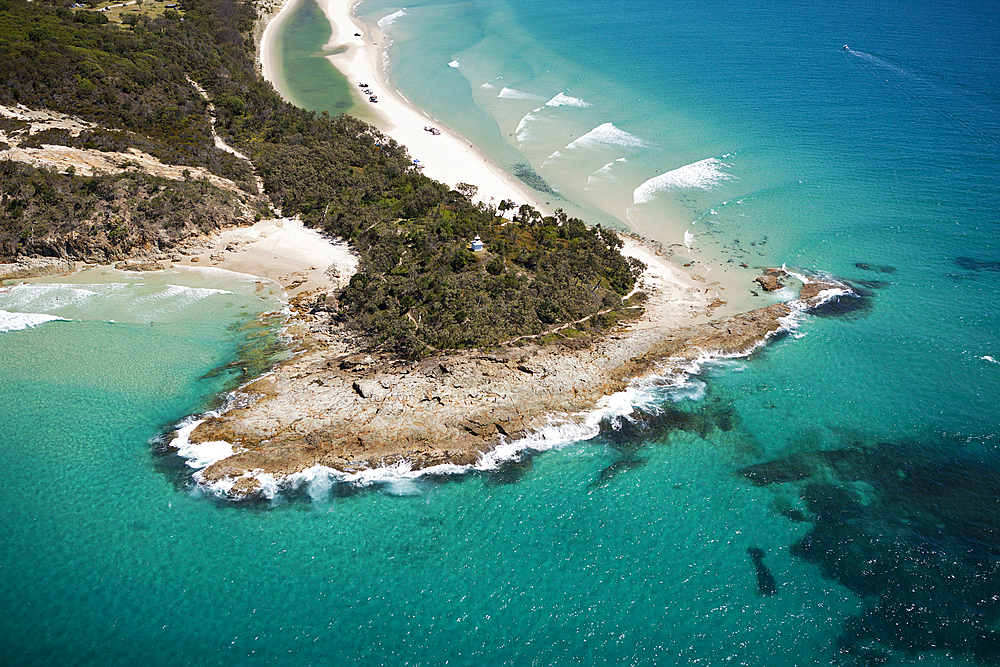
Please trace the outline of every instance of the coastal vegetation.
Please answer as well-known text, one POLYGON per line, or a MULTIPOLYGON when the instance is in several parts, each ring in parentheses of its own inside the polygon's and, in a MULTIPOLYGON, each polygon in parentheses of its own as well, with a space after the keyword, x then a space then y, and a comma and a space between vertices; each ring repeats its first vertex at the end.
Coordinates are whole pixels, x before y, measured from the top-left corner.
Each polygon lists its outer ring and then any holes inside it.
POLYGON ((241 202, 237 194, 214 187, 206 181, 179 181, 158 177, 139 171, 129 171, 123 174, 87 177, 55 173, 8 160, 0 162, 0 262, 31 255, 54 256, 97 263, 126 259, 139 251, 172 246, 176 241, 233 223, 241 202))
MULTIPOLYGON (((169 249, 178 238, 230 222, 256 191, 252 168, 261 179, 270 202, 285 215, 299 215, 306 223, 350 240, 361 256, 360 271, 340 294, 323 294, 315 307, 329 310, 376 349, 414 358, 439 350, 478 347, 549 332, 565 323, 578 323, 578 329, 601 329, 625 315, 622 298, 630 292, 642 265, 621 256, 618 235, 559 213, 547 217, 525 205, 504 217, 515 205, 506 201, 496 208, 472 201, 475 189, 461 184, 454 189, 424 176, 402 146, 357 118, 304 111, 282 100, 256 69, 252 29, 256 16, 252 5, 234 0, 182 0, 180 10, 122 25, 103 21, 100 13, 70 9, 68 3, 0 0, 0 60, 8 64, 0 74, 0 104, 56 111, 78 117, 101 127, 76 133, 53 128, 26 138, 24 146, 60 145, 119 152, 135 147, 169 164, 197 166, 237 183, 246 192, 243 198, 204 182, 168 181, 140 173, 85 177, 5 163, 0 208, 0 254, 4 262, 31 253, 91 259, 95 255, 64 239, 97 238, 116 255, 169 249), (216 131, 251 160, 253 167, 215 146, 207 104, 190 81, 203 85, 214 102, 216 131), (477 234, 486 244, 485 250, 473 253, 468 246, 477 234)), ((24 128, 7 119, 7 134, 24 128)))

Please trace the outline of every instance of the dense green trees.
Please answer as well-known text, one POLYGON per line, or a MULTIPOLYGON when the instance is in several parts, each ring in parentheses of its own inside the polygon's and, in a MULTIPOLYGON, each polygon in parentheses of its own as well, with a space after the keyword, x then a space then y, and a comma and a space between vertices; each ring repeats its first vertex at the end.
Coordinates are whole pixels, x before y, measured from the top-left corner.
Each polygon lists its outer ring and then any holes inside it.
POLYGON ((138 250, 157 251, 169 249, 177 240, 235 222, 235 213, 241 208, 234 193, 223 191, 203 181, 175 181, 133 171, 112 176, 82 177, 71 174, 59 174, 10 161, 0 161, 0 261, 11 261, 21 255, 49 255, 96 262, 126 259, 138 250))
MULTIPOLYGON (((340 296, 340 314, 354 329, 365 333, 373 345, 404 355, 418 356, 431 350, 476 347, 501 343, 525 335, 539 334, 562 322, 573 322, 606 310, 621 311, 621 296, 628 293, 641 266, 622 257, 619 237, 599 227, 588 229, 581 221, 558 212, 552 217, 543 217, 529 207, 524 210, 527 222, 505 220, 490 208, 474 206, 460 194, 447 205, 440 205, 421 218, 381 222, 359 234, 363 276, 357 276, 340 296), (487 245, 483 251, 472 254, 467 245, 478 234, 487 245)), ((600 328, 596 321, 588 326, 600 328)))
MULTIPOLYGON (((471 203, 476 188, 460 183, 455 191, 422 175, 404 148, 359 119, 307 112, 284 102, 256 71, 251 30, 256 16, 251 4, 234 0, 182 0, 182 13, 139 22, 130 28, 105 23, 88 10, 71 12, 60 4, 0 0, 0 63, 0 103, 50 109, 83 117, 107 128, 74 136, 53 130, 33 140, 117 151, 132 145, 172 163, 200 166, 254 188, 247 165, 214 147, 205 103, 187 80, 199 81, 215 102, 217 131, 252 160, 271 200, 286 215, 300 215, 309 224, 352 240, 361 256, 361 271, 338 296, 337 316, 377 348, 412 357, 439 350, 496 344, 620 307, 621 297, 631 290, 639 267, 622 258, 617 235, 559 213, 549 218, 529 207, 505 201, 496 209, 471 203), (473 254, 467 245, 478 234, 487 243, 485 251, 473 254), (512 222, 499 214, 517 209, 512 222)), ((172 231, 213 224, 211 214, 184 218, 177 197, 204 198, 224 208, 226 195, 203 183, 154 182, 139 175, 82 179, 18 167, 3 188, 0 209, 0 254, 28 253, 38 232, 80 236, 81 229, 116 239, 115 215, 142 223, 124 227, 135 245, 169 241, 172 231)), ((589 328, 615 320, 592 317, 589 328)))

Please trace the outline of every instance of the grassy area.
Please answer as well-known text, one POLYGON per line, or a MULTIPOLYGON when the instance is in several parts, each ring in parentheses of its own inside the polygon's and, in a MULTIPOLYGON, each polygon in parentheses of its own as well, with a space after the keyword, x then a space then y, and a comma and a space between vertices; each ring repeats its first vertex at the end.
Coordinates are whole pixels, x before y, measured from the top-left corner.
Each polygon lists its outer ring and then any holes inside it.
POLYGON ((92 5, 82 4, 74 9, 84 9, 101 12, 108 18, 109 22, 124 25, 131 21, 125 17, 132 15, 137 17, 146 16, 150 19, 162 16, 167 9, 172 9, 183 15, 179 3, 174 0, 126 0, 126 2, 97 2, 92 5))

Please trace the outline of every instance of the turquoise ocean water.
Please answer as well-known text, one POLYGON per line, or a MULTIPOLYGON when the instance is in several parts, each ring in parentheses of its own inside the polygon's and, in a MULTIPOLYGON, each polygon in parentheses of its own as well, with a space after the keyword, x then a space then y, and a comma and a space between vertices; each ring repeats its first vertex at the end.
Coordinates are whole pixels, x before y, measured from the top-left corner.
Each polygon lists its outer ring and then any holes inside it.
POLYGON ((1000 187, 1000 5, 994 3, 618 2, 426 2, 401 5, 368 0, 359 11, 391 34, 393 74, 402 92, 511 169, 545 180, 554 204, 633 228, 687 253, 721 266, 782 264, 849 280, 859 294, 797 321, 794 330, 751 358, 707 364, 681 387, 654 382, 612 399, 580 431, 555 427, 535 436, 534 450, 497 468, 415 478, 399 474, 350 483, 319 473, 257 504, 232 505, 194 489, 187 460, 163 451, 161 434, 188 415, 218 406, 215 397, 238 381, 245 344, 269 339, 250 323, 256 313, 280 307, 273 295, 238 277, 148 274, 137 287, 123 274, 49 280, 62 287, 23 286, 0 294, 0 456, 6 474, 0 588, 0 642, 6 664, 469 664, 950 665, 1000 662, 1000 406, 1000 187), (759 567, 747 549, 762 549, 759 567))

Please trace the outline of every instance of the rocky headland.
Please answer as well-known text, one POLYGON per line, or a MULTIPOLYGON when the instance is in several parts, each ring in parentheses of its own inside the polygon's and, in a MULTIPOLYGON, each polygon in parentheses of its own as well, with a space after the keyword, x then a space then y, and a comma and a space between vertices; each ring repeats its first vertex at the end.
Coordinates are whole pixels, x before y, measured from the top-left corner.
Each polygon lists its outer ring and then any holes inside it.
POLYGON ((639 317, 604 335, 545 342, 526 340, 489 350, 471 350, 412 361, 367 354, 315 304, 315 295, 304 294, 292 301, 297 310, 290 333, 301 352, 266 375, 242 387, 233 409, 199 424, 190 435, 191 442, 229 441, 236 453, 207 467, 196 476, 200 482, 225 488, 232 499, 250 497, 261 491, 259 476, 268 475, 280 479, 318 465, 349 473, 406 461, 414 470, 442 464, 471 465, 504 440, 511 442, 545 425, 554 413, 568 417, 594 406, 600 398, 622 390, 638 377, 680 373, 694 361, 712 356, 745 356, 783 328, 794 310, 806 311, 845 289, 834 282, 808 282, 802 286, 797 301, 776 303, 746 313, 688 325, 663 323, 662 310, 672 305, 654 291, 639 317))

